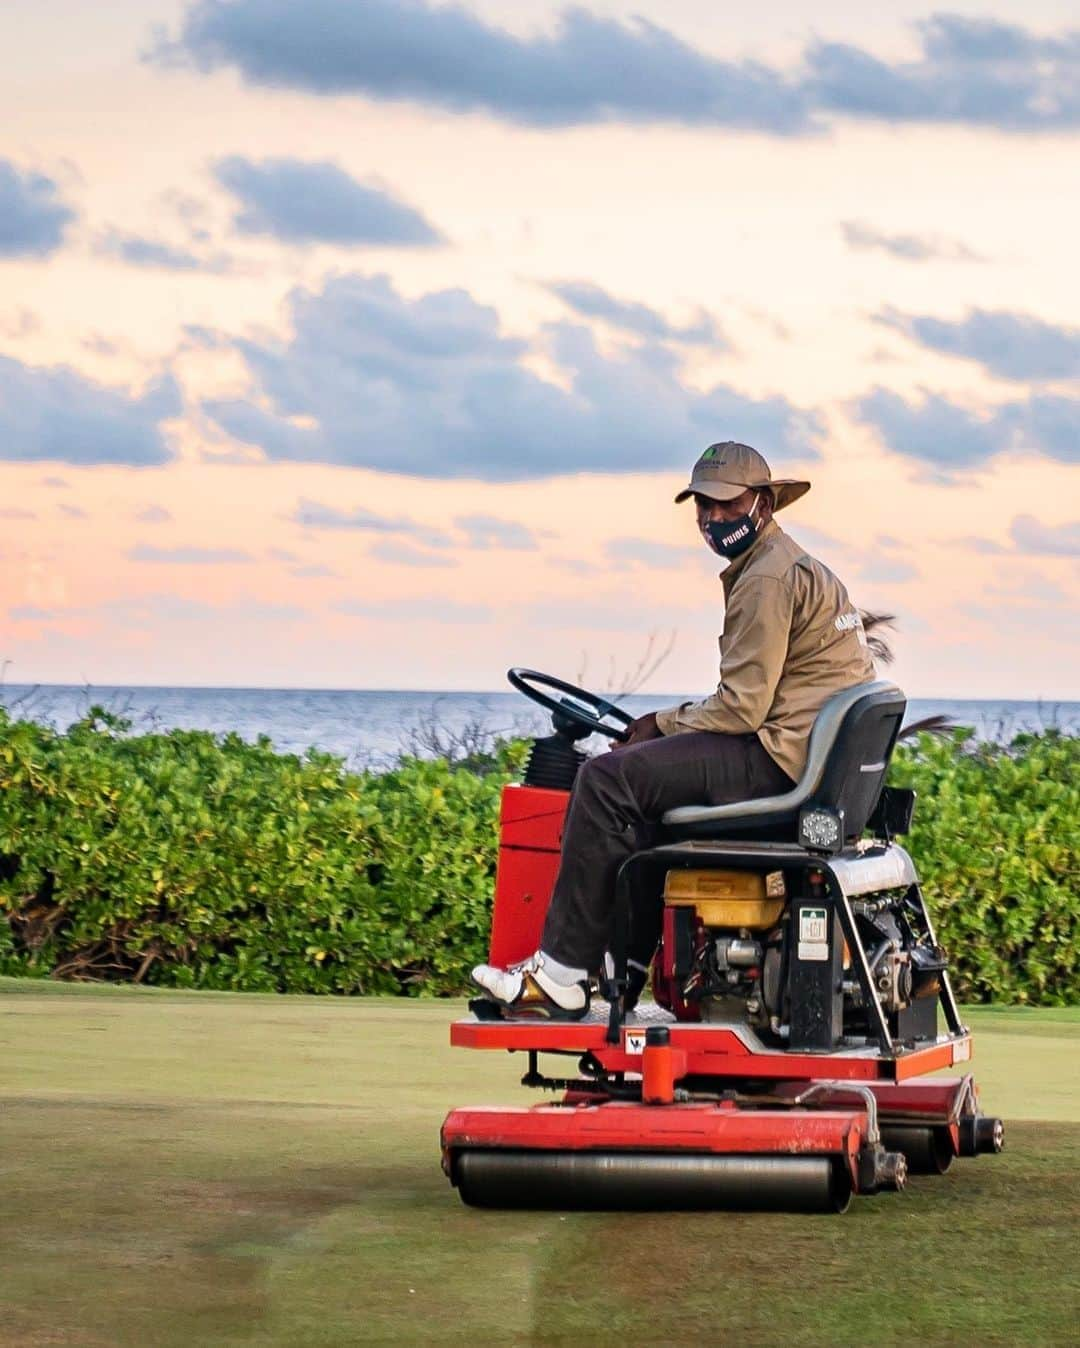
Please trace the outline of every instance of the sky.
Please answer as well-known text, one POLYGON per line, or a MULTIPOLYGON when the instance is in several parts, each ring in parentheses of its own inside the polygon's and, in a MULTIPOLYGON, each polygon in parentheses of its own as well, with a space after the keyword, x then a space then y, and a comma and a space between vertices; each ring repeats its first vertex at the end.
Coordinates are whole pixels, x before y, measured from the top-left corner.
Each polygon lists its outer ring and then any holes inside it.
POLYGON ((610 687, 649 649, 672 649, 643 692, 711 690, 723 613, 717 563, 674 498, 704 447, 729 438, 755 445, 779 476, 810 478, 813 490, 779 517, 783 527, 837 573, 862 608, 896 615, 894 676, 912 697, 1080 699, 1080 268, 1080 28, 1072 2, 862 5, 843 0, 748 7, 693 0, 594 0, 572 7, 532 0, 115 0, 108 6, 44 0, 0 10, 0 512, 0 667, 7 682, 353 688, 490 689, 515 663, 610 687))

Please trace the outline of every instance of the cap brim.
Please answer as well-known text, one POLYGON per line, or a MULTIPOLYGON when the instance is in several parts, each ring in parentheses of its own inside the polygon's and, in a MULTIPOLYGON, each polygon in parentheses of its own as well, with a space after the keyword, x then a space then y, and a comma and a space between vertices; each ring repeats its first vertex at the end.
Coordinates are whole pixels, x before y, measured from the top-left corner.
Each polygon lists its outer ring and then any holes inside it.
POLYGON ((774 512, 782 509, 804 496, 810 489, 812 485, 809 481, 782 479, 765 484, 772 488, 774 497, 774 512))
POLYGON ((747 490, 747 484, 734 484, 715 481, 698 485, 690 484, 675 497, 675 504, 681 503, 695 495, 700 495, 716 501, 725 502, 736 498, 747 490))
POLYGON ((735 484, 719 482, 698 485, 690 484, 675 497, 675 503, 679 504, 695 495, 701 495, 713 500, 724 502, 734 499, 747 490, 759 489, 767 487, 772 490, 774 499, 774 512, 782 509, 804 496, 811 489, 811 483, 804 480, 779 479, 753 484, 735 484))

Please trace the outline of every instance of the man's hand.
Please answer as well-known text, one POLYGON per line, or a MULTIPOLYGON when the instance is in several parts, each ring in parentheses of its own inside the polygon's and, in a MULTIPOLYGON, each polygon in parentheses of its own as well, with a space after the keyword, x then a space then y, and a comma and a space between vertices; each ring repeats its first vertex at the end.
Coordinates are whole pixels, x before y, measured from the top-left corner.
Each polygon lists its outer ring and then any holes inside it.
POLYGON ((658 726, 655 712, 650 712, 634 720, 628 728, 628 739, 622 742, 616 741, 610 741, 612 749, 663 737, 662 733, 658 726))

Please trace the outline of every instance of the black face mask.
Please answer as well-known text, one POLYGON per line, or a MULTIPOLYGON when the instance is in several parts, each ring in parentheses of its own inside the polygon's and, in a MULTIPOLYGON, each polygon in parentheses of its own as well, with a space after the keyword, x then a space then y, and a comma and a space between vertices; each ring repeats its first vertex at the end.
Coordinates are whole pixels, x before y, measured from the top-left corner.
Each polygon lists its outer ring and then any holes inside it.
POLYGON ((746 551, 753 543, 760 527, 760 516, 754 521, 754 513, 757 509, 759 498, 756 496, 749 512, 732 521, 711 521, 705 525, 705 532, 710 545, 717 554, 730 560, 735 559, 746 551))

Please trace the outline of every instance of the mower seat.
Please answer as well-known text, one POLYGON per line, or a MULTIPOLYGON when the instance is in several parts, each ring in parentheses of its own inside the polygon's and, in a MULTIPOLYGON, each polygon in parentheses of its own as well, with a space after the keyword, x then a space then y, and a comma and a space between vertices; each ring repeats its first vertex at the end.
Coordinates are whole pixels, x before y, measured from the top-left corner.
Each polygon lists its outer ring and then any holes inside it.
POLYGON ((797 842, 799 810, 811 805, 843 813, 845 842, 861 837, 881 795, 889 763, 906 709, 906 698, 899 688, 887 681, 874 681, 846 689, 826 700, 818 714, 809 739, 807 763, 799 781, 792 790, 781 795, 719 805, 684 806, 667 811, 662 820, 665 839, 673 842, 691 839, 737 839, 741 841, 797 842))

